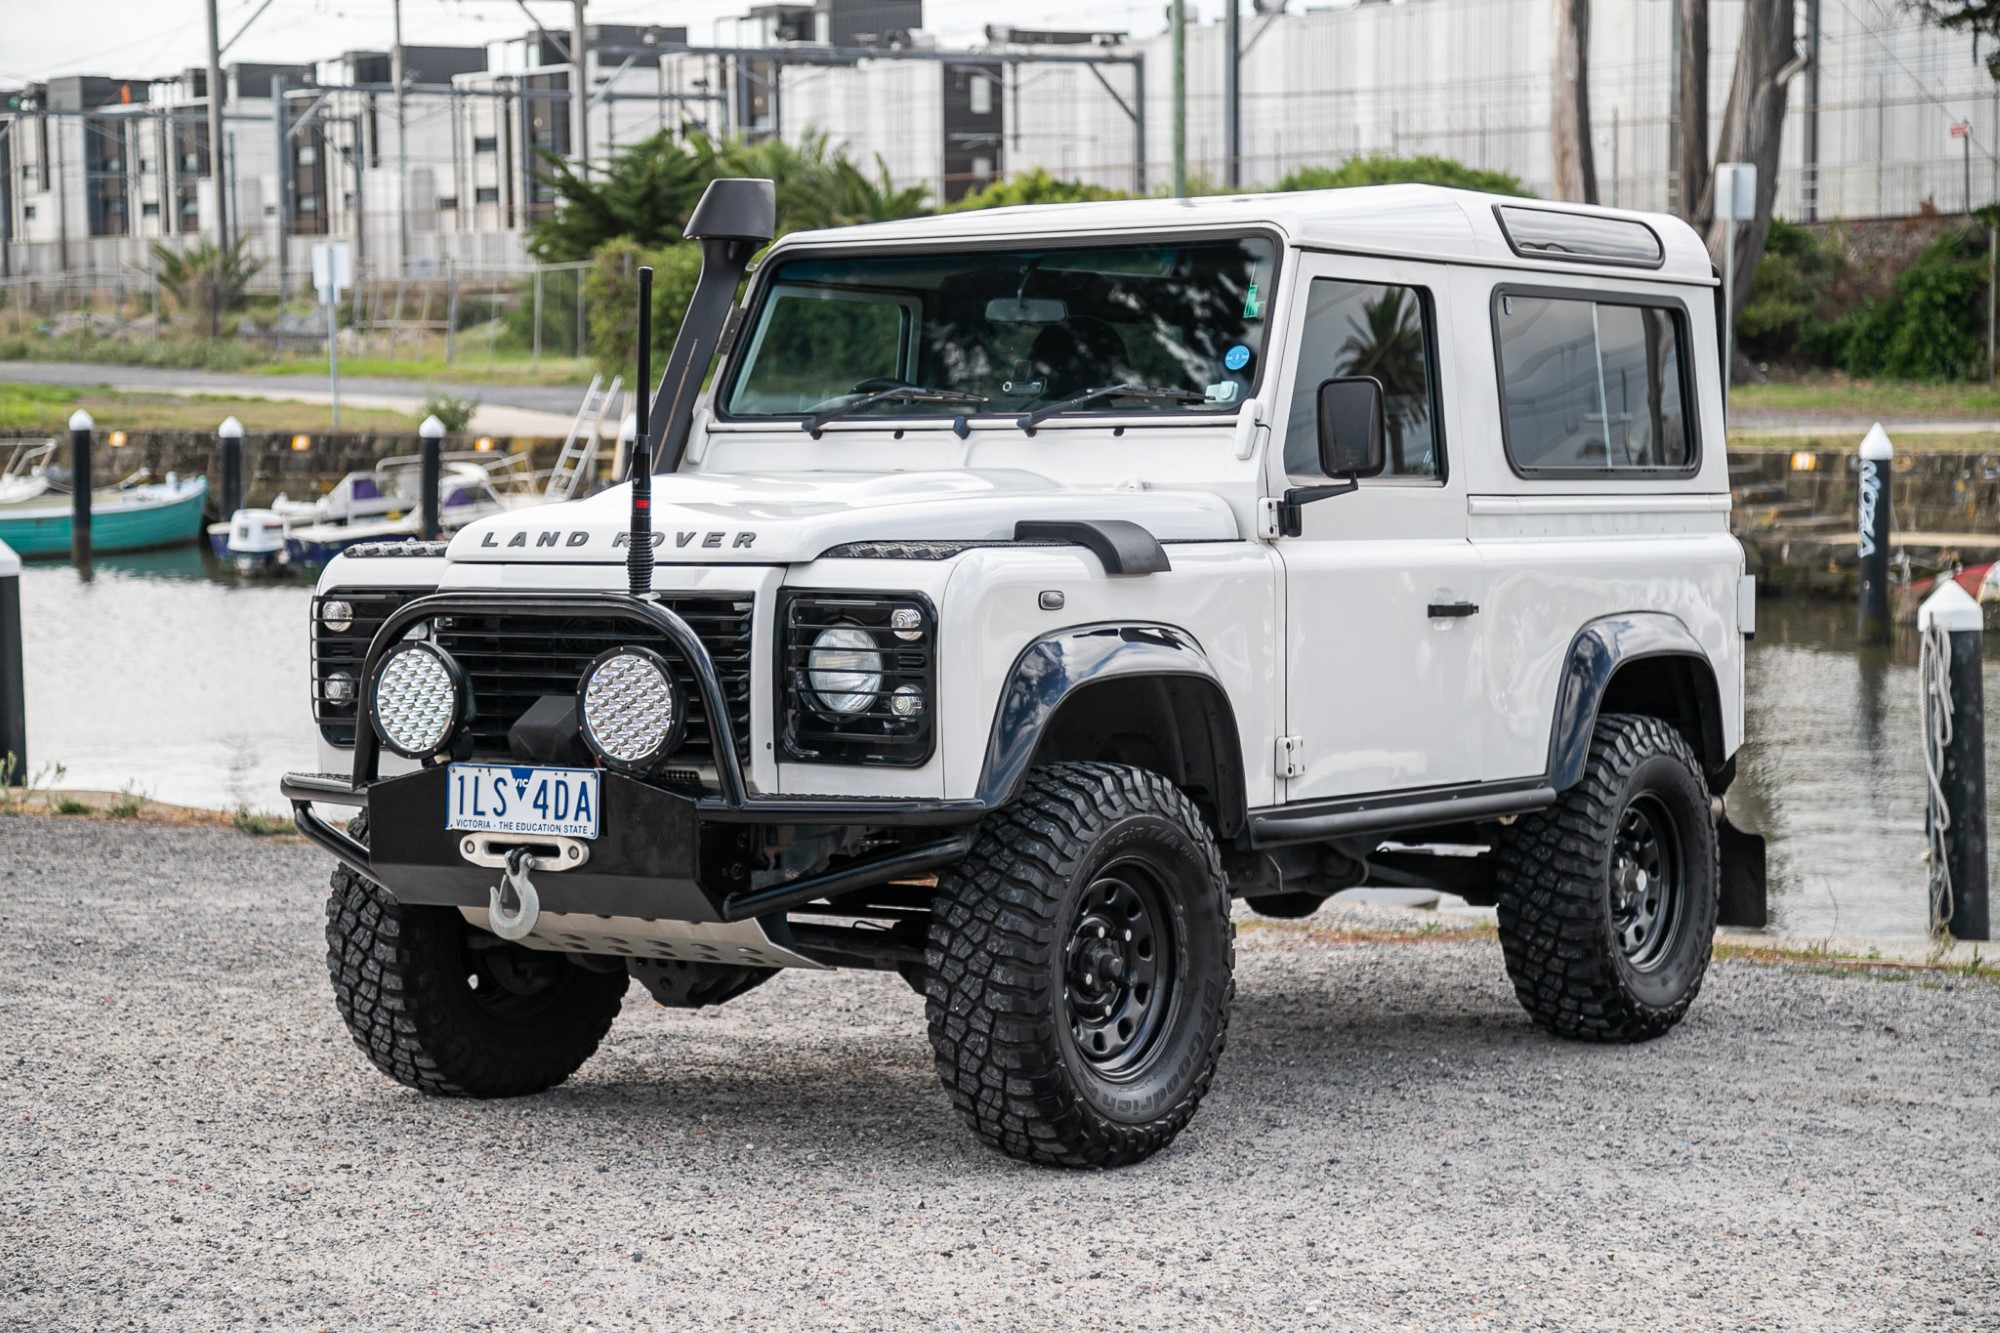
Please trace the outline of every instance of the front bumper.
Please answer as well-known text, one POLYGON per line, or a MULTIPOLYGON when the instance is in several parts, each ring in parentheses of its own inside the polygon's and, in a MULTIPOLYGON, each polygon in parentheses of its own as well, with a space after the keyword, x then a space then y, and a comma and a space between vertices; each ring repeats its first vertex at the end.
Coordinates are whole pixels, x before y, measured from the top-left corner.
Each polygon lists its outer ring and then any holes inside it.
MULTIPOLYGON (((979 800, 772 797, 749 793, 719 674, 702 641, 678 614, 650 599, 620 593, 555 595, 444 593, 412 600, 386 619, 371 644, 359 679, 372 681, 383 654, 419 622, 434 616, 505 612, 553 619, 581 615, 628 619, 664 636, 689 664, 711 724, 709 742, 716 789, 695 796, 604 770, 601 830, 585 866, 548 875, 541 892, 549 911, 718 923, 741 921, 947 864, 963 855, 987 806, 979 800), (890 828, 935 827, 943 836, 802 879, 753 889, 750 863, 754 828, 786 825, 890 828)), ((483 908, 497 876, 461 856, 458 834, 445 827, 446 769, 440 764, 395 777, 379 777, 380 751, 371 726, 356 727, 353 774, 287 774, 280 785, 301 834, 406 903, 483 908), (315 813, 315 802, 362 808, 370 813, 367 846, 315 813)))

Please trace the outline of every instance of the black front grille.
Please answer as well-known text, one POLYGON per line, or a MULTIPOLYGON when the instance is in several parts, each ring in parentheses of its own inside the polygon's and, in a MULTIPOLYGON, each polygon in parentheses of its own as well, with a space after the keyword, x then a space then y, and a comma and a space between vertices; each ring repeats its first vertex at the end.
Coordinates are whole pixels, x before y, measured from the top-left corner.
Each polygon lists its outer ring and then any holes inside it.
POLYGON ((312 599, 312 701, 315 720, 328 743, 345 748, 353 744, 361 694, 360 677, 368 648, 383 622, 409 600, 435 590, 430 588, 412 589, 336 589, 312 599), (346 629, 334 629, 323 620, 323 607, 330 602, 344 603, 352 608, 351 624, 346 629), (330 690, 349 694, 346 699, 330 697, 330 690))
MULTIPOLYGON (((501 613, 439 617, 435 639, 467 672, 477 713, 471 729, 474 756, 507 756, 509 730, 540 697, 574 695, 586 665, 607 650, 628 644, 658 651, 670 664, 689 707, 681 754, 690 762, 707 762, 711 754, 711 727, 692 670, 664 636, 636 621, 616 616, 554 617, 501 613)), ((739 759, 749 755, 752 598, 668 596, 658 600, 685 620, 706 647, 723 685, 739 759)))

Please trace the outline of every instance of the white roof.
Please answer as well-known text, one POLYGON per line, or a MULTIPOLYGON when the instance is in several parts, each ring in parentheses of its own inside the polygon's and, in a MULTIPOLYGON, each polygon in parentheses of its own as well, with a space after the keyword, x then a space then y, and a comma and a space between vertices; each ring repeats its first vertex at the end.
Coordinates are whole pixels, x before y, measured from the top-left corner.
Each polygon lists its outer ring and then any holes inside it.
POLYGON ((1274 227, 1301 247, 1565 272, 1592 271, 1670 282, 1714 284, 1712 262, 1700 237, 1682 220, 1668 215, 1542 201, 1422 185, 1404 184, 1265 194, 1050 204, 976 210, 788 235, 779 247, 1002 239, 1029 236, 1157 233, 1171 230, 1274 227), (1665 261, 1659 268, 1518 256, 1510 246, 1493 210, 1496 204, 1644 222, 1660 237, 1665 261))

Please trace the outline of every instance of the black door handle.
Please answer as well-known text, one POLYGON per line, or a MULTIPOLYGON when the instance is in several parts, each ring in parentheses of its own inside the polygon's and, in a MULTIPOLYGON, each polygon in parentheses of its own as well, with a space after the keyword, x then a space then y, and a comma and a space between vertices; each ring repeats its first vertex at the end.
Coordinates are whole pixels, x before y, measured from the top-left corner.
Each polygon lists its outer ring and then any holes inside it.
POLYGON ((1430 603, 1427 614, 1429 618, 1463 618, 1476 615, 1480 608, 1476 603, 1462 601, 1449 603, 1430 603))

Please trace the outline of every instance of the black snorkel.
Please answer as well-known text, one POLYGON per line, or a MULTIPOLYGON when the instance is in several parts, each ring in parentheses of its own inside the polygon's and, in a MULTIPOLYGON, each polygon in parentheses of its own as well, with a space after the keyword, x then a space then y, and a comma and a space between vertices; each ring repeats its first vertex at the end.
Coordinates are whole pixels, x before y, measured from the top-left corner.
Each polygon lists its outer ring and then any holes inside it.
MULTIPOLYGON (((709 365, 720 344, 734 304, 735 292, 753 256, 772 239, 775 231, 775 193, 773 183, 766 179, 726 178, 709 182, 683 233, 702 247, 702 269, 668 362, 653 398, 651 417, 661 423, 662 434, 653 465, 658 472, 677 470, 691 432, 693 408, 709 365)), ((639 416, 643 450, 648 416, 639 416)), ((642 361, 640 385, 651 382, 642 361)))

